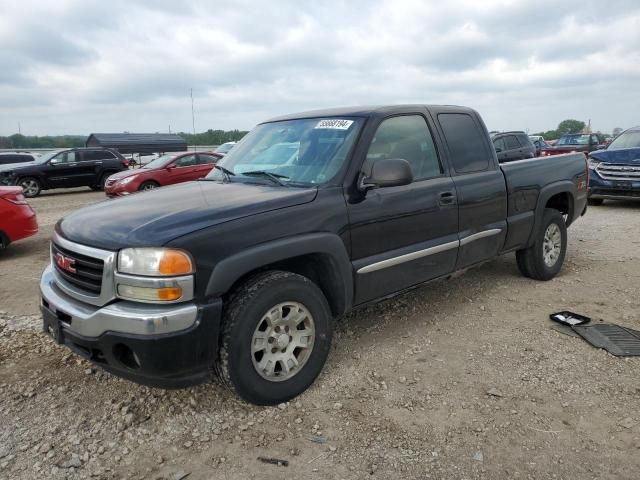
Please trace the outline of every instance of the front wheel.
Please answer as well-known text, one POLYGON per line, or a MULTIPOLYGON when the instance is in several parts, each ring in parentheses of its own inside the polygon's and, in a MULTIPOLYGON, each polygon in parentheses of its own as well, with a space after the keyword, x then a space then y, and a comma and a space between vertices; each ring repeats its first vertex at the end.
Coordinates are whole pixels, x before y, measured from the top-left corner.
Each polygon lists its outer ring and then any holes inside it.
POLYGON ((22 187, 24 196, 28 198, 32 198, 37 196, 41 193, 42 186, 39 180, 33 177, 26 177, 18 180, 18 185, 22 187))
POLYGON ((550 280, 558 274, 562 267, 566 255, 567 241, 567 230, 564 216, 558 211, 554 209, 545 209, 540 229, 532 246, 516 252, 518 268, 524 276, 538 280, 550 280))
POLYGON ((140 191, 147 191, 152 190, 156 188, 159 186, 156 182, 152 181, 145 181, 140 185, 139 190, 140 191))
POLYGON ((270 271, 256 276, 237 289, 230 299, 224 315, 220 353, 216 369, 221 381, 248 402, 260 405, 272 405, 287 401, 305 391, 314 381, 322 369, 329 352, 332 334, 332 316, 326 299, 317 285, 307 278, 290 272, 270 271))

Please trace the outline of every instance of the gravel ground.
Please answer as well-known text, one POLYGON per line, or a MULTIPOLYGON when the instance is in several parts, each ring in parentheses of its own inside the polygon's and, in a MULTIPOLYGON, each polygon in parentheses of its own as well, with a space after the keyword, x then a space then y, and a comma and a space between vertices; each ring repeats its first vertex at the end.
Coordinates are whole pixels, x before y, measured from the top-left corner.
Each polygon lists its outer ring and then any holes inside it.
POLYGON ((491 262, 449 281, 434 283, 400 297, 355 312, 339 322, 333 348, 323 374, 309 391, 291 403, 268 409, 245 404, 215 384, 174 391, 142 387, 101 372, 41 334, 36 281, 47 260, 47 239, 56 220, 71 210, 104 199, 102 194, 80 190, 76 193, 48 194, 32 201, 42 228, 38 236, 14 245, 0 257, 0 478, 41 478, 240 479, 255 478, 480 479, 637 479, 640 468, 640 358, 619 359, 552 328, 547 314, 564 308, 640 330, 640 220, 640 204, 610 203, 590 209, 588 215, 570 229, 568 258, 560 277, 544 284, 520 277, 512 254, 491 262), (261 463, 258 456, 287 460, 288 466, 261 463))

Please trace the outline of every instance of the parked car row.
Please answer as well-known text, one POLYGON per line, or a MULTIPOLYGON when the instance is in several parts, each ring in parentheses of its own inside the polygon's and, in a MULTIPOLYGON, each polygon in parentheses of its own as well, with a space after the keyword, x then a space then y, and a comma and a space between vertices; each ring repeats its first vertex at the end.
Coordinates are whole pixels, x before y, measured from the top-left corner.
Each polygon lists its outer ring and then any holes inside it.
POLYGON ((70 149, 56 150, 26 162, 0 165, 0 185, 13 185, 22 187, 25 197, 30 198, 38 196, 43 190, 86 186, 96 190, 102 189, 108 177, 113 174, 128 169, 128 162, 121 154, 114 150, 101 148, 72 148, 70 149))
POLYGON ((110 197, 124 196, 139 191, 151 190, 161 186, 170 185, 199 179, 206 176, 223 155, 209 152, 184 152, 164 155, 152 161, 139 169, 127 170, 111 175, 106 181, 104 187, 106 195, 110 197))

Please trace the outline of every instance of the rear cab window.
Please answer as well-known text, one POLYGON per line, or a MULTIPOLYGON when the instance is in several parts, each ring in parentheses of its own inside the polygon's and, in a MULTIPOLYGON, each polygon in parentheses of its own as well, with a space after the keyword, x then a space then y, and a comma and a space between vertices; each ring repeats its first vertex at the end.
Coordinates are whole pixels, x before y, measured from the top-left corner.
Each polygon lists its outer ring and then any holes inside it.
POLYGON ((444 134, 446 140, 452 166, 457 173, 469 173, 485 171, 489 169, 490 163, 493 153, 488 150, 488 146, 485 140, 485 135, 483 131, 470 114, 464 113, 440 113, 437 117, 444 134))

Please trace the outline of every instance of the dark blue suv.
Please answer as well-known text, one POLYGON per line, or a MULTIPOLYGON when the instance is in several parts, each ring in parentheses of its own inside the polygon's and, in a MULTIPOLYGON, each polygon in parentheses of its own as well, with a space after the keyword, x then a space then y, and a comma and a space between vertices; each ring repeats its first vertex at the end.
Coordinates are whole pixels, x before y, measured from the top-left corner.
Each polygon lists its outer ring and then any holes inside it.
POLYGON ((589 155, 590 180, 589 185, 589 205, 601 205, 605 199, 625 200, 630 199, 640 199, 640 126, 628 129, 621 134, 605 149, 592 152, 589 155))

